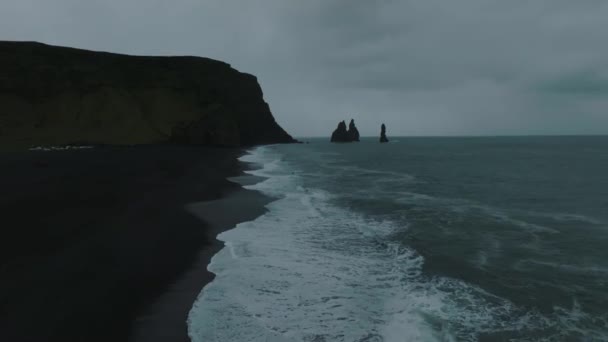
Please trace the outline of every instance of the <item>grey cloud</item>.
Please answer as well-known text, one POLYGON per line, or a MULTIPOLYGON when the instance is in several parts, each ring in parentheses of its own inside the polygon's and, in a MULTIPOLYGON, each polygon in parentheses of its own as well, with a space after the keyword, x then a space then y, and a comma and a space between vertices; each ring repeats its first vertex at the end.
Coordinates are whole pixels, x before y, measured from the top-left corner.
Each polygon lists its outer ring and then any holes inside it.
POLYGON ((540 84, 539 89, 549 93, 555 93, 561 96, 575 95, 592 96, 608 96, 608 73, 604 71, 594 70, 588 70, 576 73, 561 75, 558 79, 550 80, 540 84))
POLYGON ((3 39, 38 40, 49 43, 135 54, 175 55, 179 54, 198 55, 225 60, 237 68, 257 75, 278 121, 289 131, 298 136, 327 136, 339 120, 355 117, 363 135, 376 135, 380 121, 387 122, 391 134, 437 135, 448 134, 566 134, 608 133, 608 101, 604 100, 608 87, 608 47, 605 43, 605 34, 608 30, 608 3, 600 0, 569 1, 565 0, 311 0, 307 1, 263 0, 240 1, 234 0, 108 0, 104 1, 56 0, 5 0, 0 5, 0 33, 3 39))

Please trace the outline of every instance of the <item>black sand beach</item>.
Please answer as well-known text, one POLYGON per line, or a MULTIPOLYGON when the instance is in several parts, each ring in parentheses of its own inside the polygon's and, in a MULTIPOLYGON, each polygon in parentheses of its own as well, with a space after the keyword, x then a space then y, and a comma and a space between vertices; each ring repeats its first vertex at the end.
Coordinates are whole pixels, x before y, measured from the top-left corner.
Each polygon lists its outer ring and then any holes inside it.
POLYGON ((267 198, 226 179, 240 174, 244 165, 235 159, 244 152, 240 149, 221 149, 181 146, 143 146, 139 147, 104 147, 83 150, 5 153, 0 155, 0 209, 2 219, 0 238, 0 341, 187 341, 187 313, 202 288, 213 276, 206 271, 206 265, 221 246, 214 238, 221 231, 262 214, 267 198))
MULTIPOLYGON (((210 238, 209 242, 200 251, 194 265, 176 281, 172 283, 168 291, 158 298, 136 319, 130 340, 134 342, 158 342, 165 341, 188 342, 187 327, 185 320, 194 302, 200 293, 203 285, 213 280, 214 275, 206 270, 211 258, 225 245, 213 238, 223 231, 232 228, 238 223, 251 220, 264 213, 264 205, 268 203, 271 199, 258 192, 239 188, 228 193, 220 199, 194 203, 188 205, 186 210, 207 223, 207 233, 210 238)), ((252 180, 256 182, 261 180, 253 176, 237 177, 232 181, 242 184, 249 184, 252 180)))

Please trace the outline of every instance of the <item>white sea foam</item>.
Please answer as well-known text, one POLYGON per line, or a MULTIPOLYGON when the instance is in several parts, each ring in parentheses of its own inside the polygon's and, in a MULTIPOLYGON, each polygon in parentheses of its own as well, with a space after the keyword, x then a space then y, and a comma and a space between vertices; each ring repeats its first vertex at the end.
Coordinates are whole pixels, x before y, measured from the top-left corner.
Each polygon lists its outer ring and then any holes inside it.
POLYGON ((92 146, 80 145, 71 146, 73 145, 69 145, 65 146, 41 146, 33 147, 28 150, 33 151, 60 151, 69 150, 86 149, 90 149, 94 147, 92 146))
MULTIPOLYGON (((392 182, 411 183, 415 183, 422 181, 417 179, 412 175, 408 174, 404 172, 396 172, 392 171, 380 170, 373 169, 350 165, 340 165, 339 168, 344 172, 352 176, 365 177, 373 177, 375 182, 392 182)), ((334 166, 328 166, 331 167, 336 167, 334 166)))
POLYGON ((253 175, 265 177, 266 181, 245 187, 279 198, 267 206, 270 211, 253 221, 243 223, 217 237, 227 245, 212 260, 207 268, 218 276, 205 287, 192 309, 188 318, 189 336, 194 341, 475 341, 479 334, 509 330, 514 331, 533 326, 547 326, 555 323, 534 312, 521 312, 508 301, 485 292, 481 289, 456 279, 424 276, 423 270, 424 258, 415 251, 390 240, 391 233, 403 229, 390 221, 376 221, 334 204, 332 194, 302 186, 302 174, 295 170, 271 147, 261 147, 242 157, 242 161, 264 165, 261 169, 247 172, 253 175))
POLYGON ((563 264, 552 262, 543 261, 530 259, 522 259, 517 264, 517 270, 523 270, 530 269, 530 266, 534 266, 536 267, 540 266, 558 270, 562 272, 584 275, 595 274, 608 275, 608 268, 593 265, 577 264, 579 265, 567 264, 563 264))
POLYGON ((497 222, 504 223, 518 227, 525 231, 533 234, 540 233, 547 233, 556 234, 560 232, 552 228, 528 222, 515 218, 505 211, 498 208, 482 205, 469 201, 461 199, 442 198, 429 196, 424 194, 403 191, 395 193, 398 195, 397 201, 406 204, 432 203, 436 205, 440 205, 443 209, 456 213, 478 212, 482 214, 486 217, 491 218, 497 222))
POLYGON ((567 222, 580 222, 595 225, 602 225, 605 223, 598 219, 582 215, 566 213, 548 213, 528 212, 529 215, 548 218, 558 221, 567 222))

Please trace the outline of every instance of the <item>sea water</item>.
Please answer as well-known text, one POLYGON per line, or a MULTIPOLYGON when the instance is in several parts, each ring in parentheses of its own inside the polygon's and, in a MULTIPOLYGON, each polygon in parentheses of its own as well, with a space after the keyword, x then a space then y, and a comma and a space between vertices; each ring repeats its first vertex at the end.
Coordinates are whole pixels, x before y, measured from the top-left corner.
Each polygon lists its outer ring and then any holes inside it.
POLYGON ((225 245, 207 268, 218 276, 204 288, 189 314, 189 335, 194 342, 211 341, 608 341, 608 137, 504 137, 496 138, 395 138, 388 144, 379 144, 376 139, 366 139, 356 144, 332 144, 322 139, 311 139, 309 144, 267 146, 253 149, 241 160, 258 165, 251 174, 266 177, 263 182, 248 187, 275 198, 265 215, 218 235, 225 245))

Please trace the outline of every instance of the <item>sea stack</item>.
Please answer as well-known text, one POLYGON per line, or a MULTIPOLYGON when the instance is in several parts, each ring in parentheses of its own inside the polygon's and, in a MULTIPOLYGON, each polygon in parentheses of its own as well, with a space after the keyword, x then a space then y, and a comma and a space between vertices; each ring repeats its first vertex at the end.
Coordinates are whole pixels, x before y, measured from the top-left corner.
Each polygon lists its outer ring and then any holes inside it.
POLYGON ((384 123, 381 126, 381 132, 380 139, 380 143, 385 143, 389 142, 389 141, 386 135, 386 127, 384 123))
POLYGON ((349 122, 348 136, 351 142, 352 141, 359 142, 359 139, 360 135, 358 130, 355 125, 354 120, 355 119, 351 119, 350 124, 349 122))
POLYGON ((358 142, 360 137, 359 131, 356 127, 353 119, 352 118, 349 124, 348 129, 347 128, 345 121, 341 121, 336 128, 332 134, 331 138, 331 142, 358 142))

